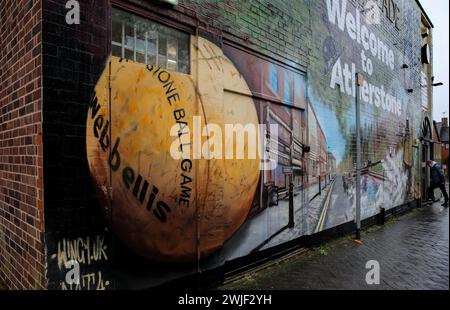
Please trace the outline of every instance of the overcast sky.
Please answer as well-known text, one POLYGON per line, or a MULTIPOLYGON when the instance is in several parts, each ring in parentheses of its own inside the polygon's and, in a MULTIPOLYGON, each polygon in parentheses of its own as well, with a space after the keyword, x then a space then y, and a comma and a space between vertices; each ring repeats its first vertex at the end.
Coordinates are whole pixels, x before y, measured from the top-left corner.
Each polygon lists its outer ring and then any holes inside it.
POLYGON ((434 69, 435 83, 439 82, 443 82, 445 86, 435 87, 434 90, 434 107, 433 116, 435 120, 441 120, 444 111, 447 118, 449 115, 449 35, 449 0, 420 0, 421 3, 431 20, 434 26, 433 33, 433 41, 434 47, 433 51, 434 59, 434 69))

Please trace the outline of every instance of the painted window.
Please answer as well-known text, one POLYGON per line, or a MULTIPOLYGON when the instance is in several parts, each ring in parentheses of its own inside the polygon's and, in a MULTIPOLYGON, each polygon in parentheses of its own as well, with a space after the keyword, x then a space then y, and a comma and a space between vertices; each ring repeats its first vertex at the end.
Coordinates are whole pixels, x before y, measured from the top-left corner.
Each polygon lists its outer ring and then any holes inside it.
POLYGON ((270 81, 270 85, 272 89, 272 91, 276 94, 278 94, 278 73, 276 65, 270 64, 269 70, 270 81))
POLYGON ((179 31, 129 13, 115 9, 113 9, 112 18, 112 55, 149 65, 158 66, 168 70, 176 71, 188 74, 190 70, 189 51, 190 43, 188 34, 179 31))
POLYGON ((284 82, 284 101, 285 103, 290 105, 293 103, 291 89, 291 82, 292 82, 286 74, 284 82))

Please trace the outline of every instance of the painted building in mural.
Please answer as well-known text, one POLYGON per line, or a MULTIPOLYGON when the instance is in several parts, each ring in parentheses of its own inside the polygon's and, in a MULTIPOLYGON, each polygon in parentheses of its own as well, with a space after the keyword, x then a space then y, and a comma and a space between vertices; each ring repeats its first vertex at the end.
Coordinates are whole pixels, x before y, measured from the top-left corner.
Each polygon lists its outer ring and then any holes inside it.
MULTIPOLYGON (((36 104, 43 113, 39 117, 36 161, 41 160, 31 194, 38 196, 37 222, 28 221, 37 240, 32 250, 41 253, 39 266, 21 286, 57 289, 104 289, 153 287, 197 273, 216 269, 236 260, 279 248, 286 244, 355 221, 355 101, 360 101, 362 112, 362 219, 369 219, 382 211, 425 199, 427 179, 424 161, 433 156, 430 124, 432 89, 432 25, 418 1, 285 0, 217 1, 181 0, 175 5, 149 0, 80 1, 81 16, 80 25, 66 23, 64 3, 41 0, 42 7, 27 8, 40 35, 34 39, 42 45, 39 82, 34 86, 43 91, 36 104), (82 276, 80 284, 68 284, 65 278, 74 261, 79 265, 82 276), (355 73, 360 73, 365 77, 357 98, 355 73)), ((8 121, 14 117, 17 102, 2 91, 1 170, 2 174, 0 254, 9 263, 0 267, 0 278, 10 279, 19 255, 24 261, 29 253, 23 241, 16 241, 8 223, 20 222, 14 209, 20 196, 7 161, 14 151, 7 148, 17 125, 8 121)), ((11 22, 7 9, 3 9, 1 19, 11 22)), ((10 73, 14 65, 6 61, 5 71, 10 73)), ((1 51, 1 60, 7 59, 9 53, 1 51)), ((3 76, 1 83, 13 83, 3 76)))

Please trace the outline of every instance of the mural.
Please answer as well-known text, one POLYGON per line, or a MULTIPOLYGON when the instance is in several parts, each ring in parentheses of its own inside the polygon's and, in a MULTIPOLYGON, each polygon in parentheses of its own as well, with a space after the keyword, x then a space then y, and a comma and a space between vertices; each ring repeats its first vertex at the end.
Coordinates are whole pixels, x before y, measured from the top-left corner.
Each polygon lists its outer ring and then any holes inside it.
MULTIPOLYGON (((243 223, 250 210, 258 181, 259 171, 259 158, 247 159, 201 158, 219 146, 211 142, 215 133, 206 125, 214 124, 225 131, 225 124, 258 124, 256 112, 246 83, 226 57, 204 58, 205 53, 221 55, 219 47, 199 37, 191 49, 200 57, 193 60, 192 67, 198 66, 202 73, 201 77, 185 75, 112 57, 96 88, 96 94, 92 102, 87 125, 87 146, 90 170, 96 187, 102 196, 102 205, 105 216, 122 241, 144 257, 161 261, 191 261, 208 254, 221 247, 243 223), (204 128, 199 147, 194 145, 192 152, 186 153, 194 136, 195 127, 204 128), (173 127, 178 138, 182 158, 177 160, 169 153, 174 141, 173 127), (222 79, 214 79, 221 71, 222 79), (198 124, 194 124, 196 116, 199 120, 198 124), (195 87, 194 79, 199 82, 195 87)), ((247 138, 244 148, 246 153, 250 142, 247 138)), ((239 136, 244 126, 234 133, 239 136)))
MULTIPOLYGON (((85 140, 87 163, 97 204, 114 239, 104 244, 98 238, 93 262, 114 261, 114 271, 94 274, 88 287, 112 288, 114 281, 118 287, 151 287, 185 275, 221 266, 226 262, 282 244, 300 237, 317 233, 355 220, 355 167, 356 155, 355 102, 356 98, 355 73, 360 71, 365 77, 359 99, 362 111, 362 219, 380 213, 380 208, 392 208, 420 197, 420 170, 418 139, 421 125, 420 100, 406 91, 416 74, 401 71, 402 64, 414 62, 420 50, 420 43, 406 37, 392 24, 387 32, 378 25, 369 23, 361 13, 361 6, 345 0, 297 1, 292 7, 302 18, 311 13, 310 38, 304 42, 308 60, 306 69, 267 55, 264 50, 249 49, 205 35, 191 35, 189 51, 183 54, 183 69, 176 70, 176 65, 158 66, 160 56, 166 64, 182 56, 161 51, 153 28, 151 34, 156 55, 153 64, 143 64, 143 43, 137 40, 135 55, 129 51, 121 57, 110 55, 98 80, 86 115, 85 140)), ((52 252, 52 261, 61 271, 65 261, 82 256, 86 238, 63 238, 52 252), (70 243, 81 247, 79 251, 68 251, 70 243)), ((419 29, 419 14, 412 8, 401 20, 419 29)), ((113 38, 113 52, 131 46, 124 37, 113 38)), ((249 10, 250 1, 242 4, 244 9, 233 11, 241 24, 249 10)), ((219 11, 216 18, 224 22, 219 11)), ((81 288, 88 286, 87 277, 81 288)), ((298 26, 288 24, 286 30, 298 26)), ((278 17, 277 22, 286 22, 278 17)))
MULTIPOLYGON (((413 186, 413 168, 419 165, 418 154, 413 154, 413 141, 417 141, 419 134, 410 125, 417 120, 413 110, 414 103, 406 92, 407 84, 412 77, 399 70, 403 63, 413 63, 417 54, 403 46, 379 30, 377 23, 369 22, 367 15, 361 14, 363 4, 354 5, 347 1, 325 1, 323 11, 314 11, 313 18, 323 22, 313 24, 318 36, 316 44, 319 48, 314 50, 315 58, 321 60, 312 63, 309 90, 311 100, 317 112, 319 121, 325 124, 325 135, 331 143, 330 147, 337 160, 337 175, 332 187, 327 219, 324 228, 329 228, 353 219, 355 204, 355 180, 354 169, 356 160, 355 129, 355 99, 356 95, 354 78, 356 71, 364 75, 364 83, 361 88, 359 100, 362 111, 362 160, 363 164, 362 181, 362 218, 366 218, 379 212, 379 207, 390 208, 402 204, 418 197, 420 189, 413 186)), ((411 18, 411 24, 417 15, 412 14, 405 18, 411 18)), ((394 29, 394 38, 401 36, 398 31, 394 29)))

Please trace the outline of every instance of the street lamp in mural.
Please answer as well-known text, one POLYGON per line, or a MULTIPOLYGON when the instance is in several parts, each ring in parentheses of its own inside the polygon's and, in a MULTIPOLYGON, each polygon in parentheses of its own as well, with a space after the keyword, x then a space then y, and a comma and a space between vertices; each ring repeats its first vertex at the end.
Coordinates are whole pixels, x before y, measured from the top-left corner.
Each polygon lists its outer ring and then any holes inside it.
POLYGON ((355 238, 357 242, 361 242, 361 183, 360 185, 361 179, 361 131, 360 133, 361 122, 360 113, 361 115, 359 98, 360 92, 360 87, 363 85, 364 79, 363 75, 357 72, 355 78, 356 86, 356 96, 355 100, 356 118, 356 210, 355 219, 356 225, 355 238))
POLYGON ((399 132, 396 136, 404 139, 408 139, 410 136, 410 128, 409 119, 406 119, 406 121, 404 125, 400 123, 399 124, 399 132))
POLYGON ((410 130, 410 124, 409 119, 406 119, 406 121, 404 125, 400 123, 399 124, 399 133, 395 135, 400 138, 400 142, 403 146, 403 161, 406 166, 411 167, 412 165, 412 157, 413 147, 414 147, 410 130))
MULTIPOLYGON (((439 83, 434 83, 430 85, 433 87, 437 87, 442 86, 445 84, 441 82, 437 82, 439 83)), ((410 88, 412 89, 407 89, 408 94, 409 93, 413 93, 414 91, 414 89, 410 88)), ((424 88, 428 87, 428 85, 421 85, 420 88, 424 88)))

